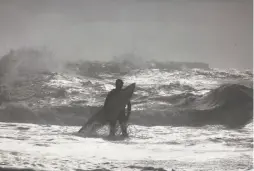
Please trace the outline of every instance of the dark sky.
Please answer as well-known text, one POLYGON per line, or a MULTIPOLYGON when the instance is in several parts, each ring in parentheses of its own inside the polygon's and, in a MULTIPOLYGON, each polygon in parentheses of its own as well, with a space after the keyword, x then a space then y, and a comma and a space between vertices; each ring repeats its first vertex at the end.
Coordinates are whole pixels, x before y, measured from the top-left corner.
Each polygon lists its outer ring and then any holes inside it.
POLYGON ((253 7, 252 0, 88 0, 0 0, 0 55, 4 55, 12 48, 45 46, 54 52, 55 55, 64 59, 86 59, 107 60, 115 56, 134 51, 137 55, 147 59, 152 58, 159 60, 163 60, 199 62, 204 62, 209 63, 212 67, 225 68, 252 69, 253 64, 252 59, 253 41, 253 7))

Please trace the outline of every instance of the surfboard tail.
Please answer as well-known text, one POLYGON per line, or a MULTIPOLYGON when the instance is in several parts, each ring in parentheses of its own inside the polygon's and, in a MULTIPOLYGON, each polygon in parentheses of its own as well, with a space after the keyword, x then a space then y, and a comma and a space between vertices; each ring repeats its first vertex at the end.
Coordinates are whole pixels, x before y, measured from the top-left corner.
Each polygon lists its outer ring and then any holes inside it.
POLYGON ((92 125, 92 124, 96 119, 96 115, 94 115, 86 122, 85 123, 79 131, 78 130, 79 133, 86 129, 90 126, 92 125))
POLYGON ((83 126, 82 127, 78 132, 79 133, 80 133, 85 130, 88 126, 88 124, 86 124, 83 126))
POLYGON ((100 125, 105 125, 106 122, 104 114, 104 110, 102 107, 97 113, 90 118, 88 120, 82 127, 78 132, 79 132, 79 133, 83 131, 91 126, 93 125, 91 124, 100 125))

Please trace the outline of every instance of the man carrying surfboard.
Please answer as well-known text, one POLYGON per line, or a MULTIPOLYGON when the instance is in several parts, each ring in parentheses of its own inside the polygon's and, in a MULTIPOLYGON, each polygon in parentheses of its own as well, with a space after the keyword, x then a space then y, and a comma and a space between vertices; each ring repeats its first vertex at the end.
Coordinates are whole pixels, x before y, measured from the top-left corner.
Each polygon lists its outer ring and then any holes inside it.
POLYGON ((87 128, 91 126, 92 126, 92 128, 89 132, 93 132, 99 128, 107 124, 111 125, 110 126, 110 132, 109 136, 114 136, 116 131, 116 129, 115 131, 117 120, 120 124, 123 137, 124 136, 128 136, 127 129, 127 122, 129 118, 131 111, 131 105, 130 100, 133 94, 135 87, 136 83, 133 83, 129 85, 123 89, 123 81, 119 79, 117 79, 115 83, 116 88, 110 91, 107 96, 103 107, 93 115, 88 120, 82 127, 78 132, 82 132, 87 128), (127 105, 127 111, 126 113, 125 109, 127 105))
MULTIPOLYGON (((131 111, 131 104, 129 100, 127 104, 122 110, 121 110, 117 118, 117 120, 110 121, 109 126, 110 124, 110 136, 114 136, 115 134, 116 123, 118 120, 121 128, 122 134, 124 136, 128 136, 127 129, 127 124, 131 111), (127 111, 126 113, 125 108, 127 105, 127 111)), ((115 89, 111 90, 108 94, 104 103, 104 107, 106 107, 108 103, 109 99, 116 95, 122 91, 123 83, 124 82, 120 79, 117 79, 115 83, 115 89)))

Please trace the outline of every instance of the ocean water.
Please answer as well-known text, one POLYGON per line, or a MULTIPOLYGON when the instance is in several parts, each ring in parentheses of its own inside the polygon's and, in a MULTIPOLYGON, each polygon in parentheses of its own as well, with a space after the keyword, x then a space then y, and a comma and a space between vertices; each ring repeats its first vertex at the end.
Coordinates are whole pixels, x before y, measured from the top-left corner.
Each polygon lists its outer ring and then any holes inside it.
POLYGON ((3 101, 0 110, 0 168, 29 168, 35 170, 147 170, 174 170, 178 171, 221 170, 253 170, 253 120, 253 91, 252 84, 253 74, 248 71, 244 72, 235 70, 229 70, 190 68, 182 67, 173 69, 168 66, 139 67, 124 63, 116 63, 112 62, 102 63, 83 62, 71 65, 63 70, 56 72, 49 71, 37 72, 34 68, 26 73, 27 62, 24 68, 20 63, 9 65, 17 71, 5 70, 5 74, 1 77, 2 83, 7 84, 6 90, 9 94, 9 100, 3 101), (107 139, 108 131, 108 126, 101 128, 94 137, 86 137, 83 133, 76 133, 81 127, 102 105, 108 92, 114 87, 114 81, 118 78, 124 79, 125 86, 135 82, 137 87, 132 98, 132 110, 128 130, 130 137, 125 139, 119 137, 113 140, 107 139))
MULTIPOLYGON (((252 133, 252 124, 245 127, 234 131, 225 129, 219 126, 208 126, 196 128, 190 127, 182 127, 160 126, 149 127, 133 125, 129 128, 131 132, 129 139, 111 141, 106 139, 102 136, 87 138, 75 132, 80 128, 75 126, 38 125, 34 124, 0 123, 1 135, 1 144, 0 142, 1 152, 0 157, 2 166, 7 166, 27 168, 32 168, 35 170, 87 170, 104 169, 113 170, 141 170, 151 166, 150 170, 156 170, 160 168, 167 170, 175 169, 176 170, 247 170, 251 168, 252 164, 252 150, 253 146, 252 133)), ((106 128, 100 131, 101 136, 107 134, 106 128)))

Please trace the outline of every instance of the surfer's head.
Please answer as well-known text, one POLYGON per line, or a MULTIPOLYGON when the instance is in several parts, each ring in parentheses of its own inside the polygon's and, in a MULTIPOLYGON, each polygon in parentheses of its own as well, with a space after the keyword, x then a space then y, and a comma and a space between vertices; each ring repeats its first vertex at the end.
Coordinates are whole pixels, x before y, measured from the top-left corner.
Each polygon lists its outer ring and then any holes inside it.
POLYGON ((122 89, 123 85, 123 81, 121 79, 117 79, 115 83, 116 89, 122 89))

